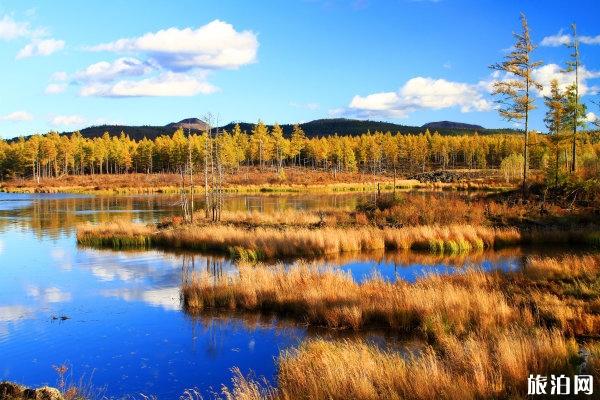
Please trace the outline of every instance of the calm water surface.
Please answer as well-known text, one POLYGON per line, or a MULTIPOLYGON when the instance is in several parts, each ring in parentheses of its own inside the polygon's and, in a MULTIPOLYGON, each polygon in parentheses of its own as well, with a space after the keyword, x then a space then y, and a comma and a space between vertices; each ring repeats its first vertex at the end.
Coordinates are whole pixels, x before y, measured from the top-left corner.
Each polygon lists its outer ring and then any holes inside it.
MULTIPOLYGON (((74 380, 92 381, 95 387, 106 387, 106 395, 117 398, 127 394, 157 395, 166 399, 175 398, 188 388, 200 388, 204 394, 230 383, 233 368, 272 380, 275 372, 275 360, 280 350, 296 345, 308 334, 304 328, 272 320, 214 317, 192 318, 181 311, 179 287, 184 271, 204 268, 221 273, 234 273, 235 267, 229 261, 208 256, 159 252, 120 252, 77 248, 75 238, 75 225, 85 221, 100 222, 122 217, 136 222, 151 222, 177 212, 177 197, 167 196, 95 197, 64 195, 21 195, 0 193, 0 380, 11 380, 34 386, 46 384, 56 385, 57 377, 53 365, 68 364, 74 380)), ((326 262, 339 266, 361 280, 376 273, 388 279, 400 278, 413 281, 419 276, 432 272, 447 273, 460 272, 463 264, 473 264, 488 269, 498 268, 509 270, 521 267, 524 253, 515 250, 504 253, 485 253, 460 259, 445 259, 440 257, 381 253, 346 256, 326 262)), ((268 211, 288 208, 311 209, 330 207, 353 207, 364 194, 350 195, 327 195, 231 196, 226 201, 227 209, 268 211)))

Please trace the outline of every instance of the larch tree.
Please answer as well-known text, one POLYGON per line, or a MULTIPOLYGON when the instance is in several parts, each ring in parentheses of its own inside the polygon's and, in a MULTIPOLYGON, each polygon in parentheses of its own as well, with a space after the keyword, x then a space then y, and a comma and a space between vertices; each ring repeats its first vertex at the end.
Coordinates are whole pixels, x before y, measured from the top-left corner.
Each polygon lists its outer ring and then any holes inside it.
POLYGON ((513 33, 515 40, 514 48, 507 54, 502 62, 493 65, 489 68, 506 74, 493 84, 493 94, 498 97, 497 101, 500 106, 498 110, 501 117, 509 121, 523 122, 524 127, 523 162, 523 179, 522 183, 523 197, 527 196, 528 186, 529 154, 529 113, 536 108, 532 89, 542 90, 542 86, 533 79, 533 70, 541 65, 541 61, 532 60, 532 54, 536 46, 532 43, 526 17, 522 12, 521 17, 521 33, 513 33))
POLYGON ((569 100, 568 103, 568 109, 567 111, 570 116, 572 133, 571 161, 571 165, 570 169, 573 174, 576 170, 576 161, 577 131, 578 126, 581 125, 581 112, 579 92, 579 70, 580 64, 579 41, 576 29, 574 22, 571 26, 572 32, 572 39, 565 45, 571 50, 570 59, 564 72, 574 72, 574 81, 567 94, 569 100))
POLYGON ((545 103, 547 110, 544 121, 549 131, 551 140, 554 147, 555 157, 554 174, 554 186, 558 185, 558 180, 560 167, 559 162, 559 157, 561 138, 561 132, 564 126, 564 117, 566 105, 565 95, 560 90, 558 80, 554 79, 551 82, 550 95, 545 97, 545 103))

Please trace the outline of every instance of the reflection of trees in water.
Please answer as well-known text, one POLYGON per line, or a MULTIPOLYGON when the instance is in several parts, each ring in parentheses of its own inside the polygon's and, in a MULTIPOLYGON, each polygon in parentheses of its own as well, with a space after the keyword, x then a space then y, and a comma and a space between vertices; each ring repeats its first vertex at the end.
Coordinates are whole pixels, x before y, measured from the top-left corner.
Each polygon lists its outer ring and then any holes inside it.
MULTIPOLYGON (((145 196, 105 196, 71 197, 52 199, 33 199, 24 207, 0 211, 0 229, 13 225, 26 229, 30 229, 39 237, 58 238, 62 234, 73 235, 77 225, 84 222, 101 223, 116 219, 123 219, 142 223, 158 221, 161 217, 181 212, 177 205, 178 196, 168 195, 149 195, 145 196)), ((327 208, 353 207, 365 194, 286 194, 266 195, 262 194, 250 195, 226 195, 224 209, 228 211, 249 211, 272 212, 289 209, 309 210, 327 208)), ((204 199, 200 196, 197 201, 201 204, 204 199)))

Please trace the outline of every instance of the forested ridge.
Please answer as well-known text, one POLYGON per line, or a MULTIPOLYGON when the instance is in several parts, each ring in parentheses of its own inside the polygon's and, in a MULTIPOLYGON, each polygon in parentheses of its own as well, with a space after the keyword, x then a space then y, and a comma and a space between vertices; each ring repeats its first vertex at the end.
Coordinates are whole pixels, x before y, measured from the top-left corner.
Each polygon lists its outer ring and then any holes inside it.
MULTIPOLYGON (((341 135, 360 135, 368 131, 397 132, 417 134, 422 133, 427 129, 434 130, 443 135, 453 135, 472 134, 476 132, 480 134, 505 133, 522 133, 518 130, 508 128, 488 129, 473 125, 445 121, 430 123, 420 126, 410 126, 381 121, 360 120, 341 118, 333 119, 319 119, 299 124, 307 137, 327 136, 336 134, 341 135)), ((79 131, 83 137, 90 138, 101 137, 107 132, 113 136, 118 136, 123 132, 132 139, 139 140, 144 138, 153 139, 161 135, 170 135, 181 125, 186 126, 186 122, 194 120, 195 127, 206 123, 199 119, 186 119, 179 122, 172 123, 162 126, 145 125, 141 126, 119 125, 106 125, 90 126, 79 131)), ((254 124, 246 122, 231 122, 218 128, 230 131, 238 124, 242 130, 251 131, 254 124)), ((287 137, 291 136, 294 124, 281 124, 280 126, 287 137)), ((190 132, 201 133, 202 129, 192 127, 190 132)), ((64 136, 75 132, 62 132, 64 136)), ((267 125, 267 129, 272 129, 274 125, 267 125)), ((189 129, 185 128, 186 134, 189 129)), ((19 139, 15 138, 10 141, 19 139)))
MULTIPOLYGON (((145 138, 138 141, 123 133, 116 137, 107 133, 95 138, 86 138, 78 132, 68 135, 53 133, 22 138, 10 142, 0 141, 0 178, 5 179, 17 177, 55 177, 71 174, 94 174, 140 172, 150 173, 165 172, 180 172, 191 164, 198 172, 203 171, 208 160, 230 172, 235 172, 245 166, 279 169, 284 166, 298 166, 329 171, 385 173, 400 172, 417 172, 434 169, 463 168, 499 168, 503 165, 518 168, 523 142, 523 136, 513 134, 467 135, 446 136, 428 130, 419 134, 405 134, 386 132, 366 132, 360 135, 333 135, 309 138, 299 125, 293 126, 291 134, 286 136, 281 126, 275 125, 271 128, 259 121, 249 131, 236 124, 230 129, 213 129, 209 132, 187 134, 181 127, 171 135, 163 134, 152 140, 145 138)), ((545 168, 551 165, 550 161, 556 148, 547 135, 530 133, 530 151, 529 158, 532 168, 545 168)), ((594 134, 582 132, 579 138, 578 163, 596 163, 600 152, 600 143, 594 134)), ((559 154, 561 168, 567 169, 570 161, 570 153, 566 151, 559 154)))

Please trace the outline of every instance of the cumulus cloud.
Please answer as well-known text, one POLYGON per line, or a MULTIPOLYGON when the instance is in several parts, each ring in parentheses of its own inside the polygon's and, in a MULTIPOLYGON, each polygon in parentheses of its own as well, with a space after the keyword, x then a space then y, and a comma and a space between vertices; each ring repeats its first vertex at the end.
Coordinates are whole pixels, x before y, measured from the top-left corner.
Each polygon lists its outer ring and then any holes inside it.
POLYGON ((52 38, 43 38, 48 36, 48 32, 43 28, 32 29, 28 22, 21 22, 14 20, 10 15, 4 15, 0 21, 0 40, 8 41, 20 38, 29 38, 30 43, 24 46, 17 54, 16 58, 19 59, 35 56, 46 56, 54 53, 64 48, 65 44, 64 40, 59 40, 52 38))
POLYGON ((16 111, 5 115, 1 115, 0 118, 1 121, 8 121, 15 122, 28 121, 33 119, 33 116, 29 113, 25 111, 16 111))
POLYGON ((0 21, 0 39, 8 41, 21 37, 28 36, 30 33, 29 27, 27 23, 15 21, 12 17, 8 15, 4 15, 0 21))
POLYGON ((251 31, 236 31, 231 24, 219 20, 215 20, 197 29, 187 28, 183 29, 171 28, 145 34, 139 37, 119 39, 113 42, 98 45, 88 48, 93 51, 106 51, 126 53, 144 53, 152 58, 163 67, 172 70, 186 70, 194 68, 223 69, 234 69, 256 61, 258 42, 256 34, 251 31))
POLYGON ((544 37, 541 42, 541 46, 554 47, 562 46, 567 45, 571 42, 571 36, 568 34, 564 34, 562 30, 557 33, 557 34, 544 37))
POLYGON ((181 309, 180 292, 179 287, 167 287, 149 290, 133 289, 123 289, 107 290, 103 292, 103 295, 109 297, 119 297, 128 302, 135 301, 141 301, 155 307, 160 307, 166 310, 176 311, 181 309))
POLYGON ((139 59, 128 57, 124 57, 118 59, 111 63, 104 61, 93 64, 75 74, 76 79, 84 81, 92 81, 107 82, 123 76, 142 76, 154 70, 155 68, 151 63, 138 60, 139 59))
POLYGON ((19 305, 14 305, 12 306, 0 306, 0 323, 6 323, 15 322, 22 319, 28 318, 31 314, 32 310, 27 307, 19 305))
MULTIPOLYGON (((535 80, 543 86, 543 90, 537 93, 541 96, 548 96, 550 93, 550 84, 553 79, 557 80, 561 89, 564 90, 570 85, 572 85, 575 79, 574 75, 574 71, 568 72, 563 72, 563 68, 556 64, 547 64, 537 68, 533 71, 532 76, 535 80)), ((584 66, 579 67, 579 94, 582 96, 589 94, 594 94, 598 91, 598 87, 589 85, 587 81, 591 79, 600 78, 600 71, 590 71, 584 66)))
POLYGON ((600 121, 599 117, 594 113, 592 112, 588 112, 586 115, 586 122, 593 123, 600 121))
MULTIPOLYGON (((544 37, 540 44, 543 46, 552 47, 556 47, 570 44, 572 40, 572 36, 568 34, 564 34, 562 30, 557 33, 557 34, 544 37)), ((600 44, 600 35, 594 36, 587 36, 579 36, 579 42, 584 44, 591 45, 596 45, 600 44)))
POLYGON ((202 74, 191 75, 187 74, 170 72, 165 72, 157 76, 140 80, 122 80, 115 83, 106 84, 102 83, 93 83, 86 85, 81 88, 80 95, 85 96, 114 97, 136 97, 159 96, 193 96, 199 94, 211 94, 219 89, 207 82, 202 74))
POLYGON ((35 56, 47 56, 52 54, 64 48, 65 44, 64 40, 58 40, 50 38, 51 39, 36 40, 28 44, 20 50, 17 54, 16 58, 21 59, 30 57, 35 56))
POLYGON ((579 38, 580 42, 585 44, 592 45, 596 45, 600 44, 600 35, 596 35, 598 36, 582 36, 579 38))
POLYGON ((81 125, 85 123, 86 119, 79 115, 59 115, 52 117, 50 121, 53 125, 58 126, 68 126, 81 125))
POLYGON ((66 89, 66 84, 52 83, 46 86, 44 93, 47 94, 58 94, 63 93, 66 89))
POLYGON ((479 111, 488 111, 492 109, 492 103, 484 98, 485 89, 482 84, 472 84, 448 81, 444 79, 436 79, 425 77, 416 77, 409 80, 396 92, 385 92, 375 93, 365 96, 355 95, 347 108, 333 112, 336 114, 350 114, 360 117, 386 117, 405 118, 412 112, 422 109, 440 109, 458 107, 462 112, 479 111))

